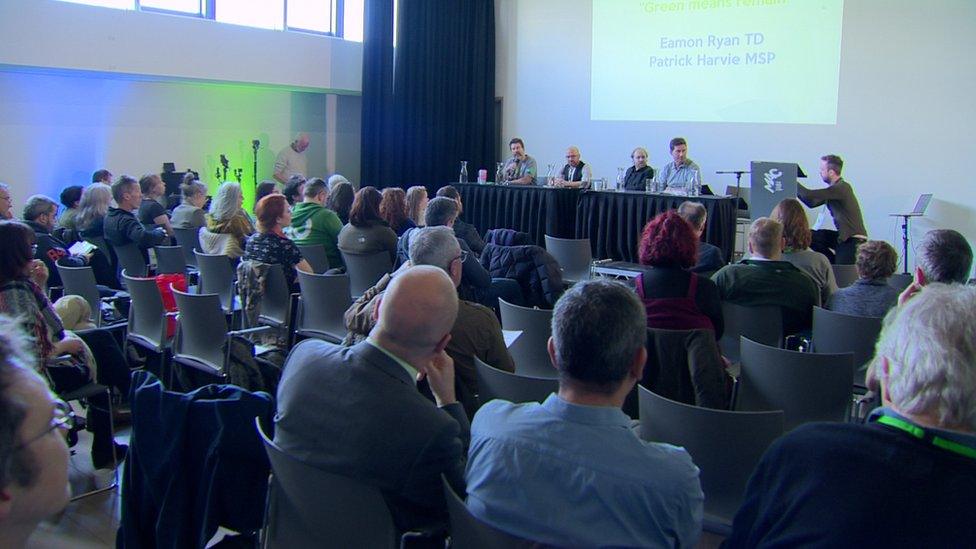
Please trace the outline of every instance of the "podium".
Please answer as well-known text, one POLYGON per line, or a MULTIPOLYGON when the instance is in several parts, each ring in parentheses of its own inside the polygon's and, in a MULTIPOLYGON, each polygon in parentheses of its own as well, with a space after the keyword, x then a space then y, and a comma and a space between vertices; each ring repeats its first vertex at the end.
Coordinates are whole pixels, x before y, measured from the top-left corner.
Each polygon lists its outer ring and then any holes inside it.
POLYGON ((806 176, 796 163, 760 161, 752 161, 751 166, 751 182, 750 205, 751 219, 754 220, 760 217, 768 217, 775 206, 785 198, 797 198, 797 178, 806 176))

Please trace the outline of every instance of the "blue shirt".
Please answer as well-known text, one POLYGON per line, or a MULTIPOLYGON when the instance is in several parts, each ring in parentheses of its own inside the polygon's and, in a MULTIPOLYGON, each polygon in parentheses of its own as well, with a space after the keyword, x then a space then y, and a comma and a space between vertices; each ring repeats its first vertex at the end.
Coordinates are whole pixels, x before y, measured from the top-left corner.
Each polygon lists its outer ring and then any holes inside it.
POLYGON ((700 536, 704 497, 700 487, 699 471, 684 448, 641 441, 631 429, 630 420, 619 408, 572 405, 552 393, 544 403, 515 404, 495 399, 481 408, 474 418, 466 475, 469 510, 481 520, 515 536, 551 545, 582 547, 593 546, 694 546, 700 536))
POLYGON ((680 166, 676 167, 673 161, 665 165, 658 173, 654 180, 660 184, 660 190, 667 190, 690 189, 692 181, 696 180, 701 184, 700 168, 691 159, 686 159, 684 163, 680 166))

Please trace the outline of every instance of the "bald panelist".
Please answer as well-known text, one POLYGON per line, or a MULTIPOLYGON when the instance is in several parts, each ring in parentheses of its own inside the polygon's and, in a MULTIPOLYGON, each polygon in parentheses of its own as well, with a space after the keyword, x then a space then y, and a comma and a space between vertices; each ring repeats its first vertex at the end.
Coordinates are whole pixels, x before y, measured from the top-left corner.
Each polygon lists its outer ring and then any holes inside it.
POLYGON ((567 162, 562 169, 553 182, 555 186, 559 187, 576 188, 589 188, 592 177, 591 167, 586 163, 581 160, 580 150, 575 146, 571 146, 567 149, 565 158, 567 162))

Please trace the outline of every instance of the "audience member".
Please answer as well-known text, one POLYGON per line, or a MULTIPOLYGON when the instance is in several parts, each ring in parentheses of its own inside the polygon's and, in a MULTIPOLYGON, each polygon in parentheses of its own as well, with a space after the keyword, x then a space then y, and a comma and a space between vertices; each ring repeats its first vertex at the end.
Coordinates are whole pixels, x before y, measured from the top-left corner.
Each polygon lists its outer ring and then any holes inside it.
POLYGON ((631 157, 633 165, 626 170, 625 174, 623 190, 642 191, 648 190, 648 184, 652 183, 654 174, 654 170, 648 163, 649 155, 647 151, 644 147, 636 147, 632 152, 631 157))
POLYGON ((381 216, 386 222, 396 233, 399 238, 406 230, 416 227, 416 224, 408 217, 407 213, 406 196, 404 190, 398 187, 390 187, 382 190, 382 199, 379 208, 381 216))
POLYGON ((636 279, 636 289, 644 304, 648 328, 679 330, 708 329, 714 331, 718 340, 724 332, 724 324, 718 289, 714 281, 686 270, 694 264, 699 242, 692 226, 673 210, 661 213, 650 221, 644 228, 638 250, 640 264, 647 266, 636 279))
POLYGON ((436 196, 450 198, 456 201, 458 206, 458 218, 455 219, 453 228, 456 236, 466 242, 471 250, 476 254, 480 256, 486 244, 475 226, 469 223, 464 222, 460 218, 464 211, 461 196, 455 187, 448 185, 441 188, 437 191, 436 196))
POLYGON ((976 510, 973 506, 976 480, 976 371, 972 358, 976 355, 976 288, 934 284, 919 291, 917 296, 887 315, 869 373, 880 385, 884 407, 874 411, 865 424, 841 423, 813 423, 802 426, 773 442, 753 474, 726 547, 822 546, 832 547, 964 547, 976 540, 976 510))
POLYGON ((137 217, 140 223, 147 228, 160 227, 164 229, 167 235, 173 236, 172 226, 164 204, 159 201, 165 198, 165 185, 160 176, 156 174, 145 174, 139 179, 139 184, 142 195, 142 199, 138 207, 137 217))
MULTIPOLYGON (((0 257, 5 258, 0 264, 0 313, 17 318, 26 331, 34 339, 34 354, 41 362, 38 367, 45 368, 58 392, 72 391, 92 381, 96 357, 81 338, 66 331, 42 288, 46 285, 48 273, 43 261, 33 259, 34 233, 27 225, 14 221, 0 221, 0 257), (64 355, 71 355, 71 365, 49 369, 45 361, 64 355)), ((93 433, 92 460, 96 470, 113 464, 113 450, 119 457, 125 446, 116 445, 112 438, 108 397, 104 393, 89 399, 88 422, 93 433)), ((97 382, 116 387, 126 396, 129 388, 128 369, 123 357, 103 355, 104 359, 97 366, 97 382)), ((112 336, 101 330, 101 335, 112 336)))
POLYGON ((329 177, 327 181, 330 193, 334 192, 335 186, 341 183, 345 183, 351 185, 352 187, 352 183, 344 176, 340 174, 336 173, 329 177))
POLYGON ((916 262, 915 281, 921 285, 933 282, 949 283, 965 283, 969 277, 972 268, 973 256, 972 248, 963 235, 957 231, 949 229, 936 229, 926 233, 916 252, 916 262))
POLYGON ((79 206, 84 187, 76 185, 67 187, 60 192, 60 202, 65 207, 59 218, 56 227, 67 231, 71 231, 73 235, 77 236, 77 217, 80 210, 79 206))
POLYGON ((897 269, 897 253, 891 245, 884 241, 870 240, 858 246, 855 263, 859 278, 850 287, 842 288, 831 294, 826 308, 843 314, 870 317, 883 317, 897 302, 899 291, 888 284, 888 279, 897 269))
POLYGON ((698 244, 698 249, 696 262, 690 270, 695 273, 708 274, 713 273, 727 264, 720 248, 702 240, 706 225, 707 217, 707 209, 699 202, 686 201, 679 205, 677 212, 691 226, 698 244))
POLYGON ((425 187, 421 186, 413 186, 407 189, 406 197, 408 217, 412 220, 416 227, 422 227, 427 225, 424 217, 428 202, 428 193, 425 187))
POLYGON ((76 267, 91 265, 97 283, 112 287, 118 286, 109 258, 97 249, 85 254, 73 255, 68 252, 68 245, 51 233, 57 222, 58 205, 51 199, 42 195, 33 195, 28 199, 23 212, 23 220, 34 232, 36 248, 34 258, 43 261, 49 273, 47 286, 61 286, 61 279, 56 267, 58 261, 67 266, 76 267))
POLYGON ((192 173, 189 178, 180 185, 181 203, 174 209, 170 222, 173 228, 186 229, 198 229, 206 226, 206 213, 203 208, 207 200, 207 187, 199 181, 192 178, 192 173))
POLYGON ((295 268, 311 273, 312 269, 301 253, 296 244, 284 235, 283 228, 291 225, 292 216, 284 196, 278 195, 268 195, 256 207, 258 230, 247 239, 242 261, 254 261, 274 265, 281 265, 286 279, 290 287, 294 285, 297 276, 295 268))
POLYGON ((142 203, 141 184, 131 177, 123 174, 112 186, 112 195, 118 207, 110 207, 105 219, 105 240, 114 247, 130 244, 138 245, 143 255, 144 260, 148 263, 148 255, 146 251, 150 247, 164 243, 167 239, 164 227, 147 228, 141 223, 132 212, 137 211, 142 203))
POLYGON ((100 169, 93 172, 92 179, 92 183, 103 183, 109 186, 111 186, 113 182, 113 175, 109 170, 105 169, 100 169))
POLYGON ((254 206, 264 197, 271 194, 280 194, 278 187, 276 182, 271 180, 265 180, 258 184, 255 190, 254 206))
POLYGON ((750 227, 748 245, 751 258, 722 268, 712 277, 718 287, 720 299, 744 306, 779 306, 783 313, 783 325, 785 334, 797 333, 811 327, 812 307, 819 304, 819 291, 812 279, 793 265, 782 259, 782 252, 785 246, 782 224, 770 218, 762 217, 755 220, 750 227))
POLYGON ((104 221, 112 202, 112 190, 109 185, 102 183, 93 183, 84 189, 79 204, 79 212, 77 216, 77 225, 80 237, 87 239, 104 239, 104 221))
POLYGON ((786 247, 783 254, 783 260, 788 261, 813 279, 819 289, 821 303, 826 304, 831 294, 838 289, 831 263, 825 255, 810 248, 812 237, 805 210, 798 200, 790 198, 783 200, 774 207, 770 217, 782 224, 786 247))
POLYGON ((255 232, 249 216, 242 210, 243 198, 239 182, 225 182, 219 187, 216 195, 212 201, 209 213, 207 215, 207 231, 200 231, 200 242, 203 250, 209 253, 215 253, 227 255, 232 259, 238 259, 243 253, 246 238, 255 232), (217 235, 229 235, 233 238, 222 239, 217 235))
POLYGON ((13 203, 9 188, 9 186, 5 183, 0 182, 0 220, 9 220, 13 219, 13 213, 12 209, 13 203))
POLYGON ((452 280, 440 267, 416 266, 398 275, 385 291, 378 313, 378 322, 365 341, 349 348, 311 339, 299 343, 289 355, 278 391, 275 442, 290 456, 331 473, 348 476, 379 488, 390 506, 396 525, 401 531, 444 523, 446 512, 440 476, 445 475, 457 489, 463 489, 464 456, 469 436, 469 425, 463 409, 455 398, 453 362, 445 351, 459 307, 452 280), (427 378, 437 406, 417 391, 414 378, 427 378))
POLYGON ((468 508, 479 520, 518 537, 552 546, 577 547, 694 547, 701 532, 704 497, 700 486, 699 472, 684 448, 641 441, 632 430, 630 418, 620 409, 642 374, 646 360, 644 311, 634 293, 619 283, 602 280, 578 282, 559 299, 554 310, 548 354, 559 372, 559 391, 541 403, 515 404, 497 399, 484 405, 474 417, 467 475, 468 508))
POLYGON ((291 213, 292 220, 290 228, 292 237, 296 244, 306 246, 324 246, 330 268, 336 268, 345 266, 338 248, 338 236, 342 228, 342 224, 335 212, 325 207, 328 197, 328 189, 325 182, 319 178, 313 178, 308 180, 304 188, 304 202, 296 204, 291 213))
POLYGON ((297 203, 302 202, 306 181, 305 177, 296 174, 291 176, 288 180, 283 189, 282 194, 286 197, 288 205, 292 207, 297 203))
POLYGON ((396 261, 397 239, 396 234, 386 223, 382 218, 379 211, 379 205, 382 199, 381 194, 375 187, 369 186, 362 188, 356 193, 349 216, 349 223, 342 227, 338 237, 338 247, 345 254, 371 254, 383 251, 389 252, 392 262, 396 261))
MULTIPOLYGON (((464 389, 458 396, 470 417, 477 408, 478 386, 473 357, 481 359, 485 363, 506 371, 514 372, 515 368, 513 360, 506 347, 498 319, 488 307, 461 299, 459 303, 458 315, 451 332, 451 338, 445 350, 454 361, 456 374, 464 389)), ((350 333, 347 344, 366 337, 375 325, 376 313, 384 291, 395 276, 409 266, 428 265, 440 268, 447 272, 456 286, 460 284, 462 276, 463 253, 458 240, 447 226, 419 228, 415 230, 409 244, 409 263, 392 275, 386 275, 374 286, 357 299, 345 314, 346 326, 350 333)))
POLYGON ((326 207, 336 213, 343 225, 349 223, 349 215, 354 199, 355 192, 350 182, 344 180, 332 183, 330 177, 329 190, 329 194, 326 207))
POLYGON ((74 417, 68 405, 56 398, 49 390, 46 382, 35 371, 34 357, 27 351, 29 340, 10 318, 0 317, 0 546, 11 549, 26 547, 28 538, 41 521, 60 512, 70 500, 70 486, 68 480, 69 451, 64 435, 73 425, 74 417))

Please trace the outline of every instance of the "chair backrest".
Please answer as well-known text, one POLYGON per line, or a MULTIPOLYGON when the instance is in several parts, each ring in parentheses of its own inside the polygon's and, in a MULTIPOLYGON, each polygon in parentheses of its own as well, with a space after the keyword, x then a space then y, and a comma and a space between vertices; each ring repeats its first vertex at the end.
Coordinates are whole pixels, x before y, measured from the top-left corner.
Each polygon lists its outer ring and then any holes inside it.
POLYGON ((202 251, 199 240, 199 228, 174 228, 173 231, 178 244, 182 249, 186 264, 193 267, 197 266, 196 256, 193 251, 202 251))
POLYGON ((518 306, 499 298, 499 304, 503 330, 519 330, 523 332, 509 349, 515 363, 517 372, 521 375, 540 377, 556 377, 557 373, 552 366, 551 361, 548 355, 547 343, 551 333, 552 309, 537 309, 518 306))
POLYGON ((722 308, 724 323, 724 332, 719 344, 724 355, 734 362, 738 361, 740 354, 739 344, 740 336, 744 336, 754 341, 778 347, 782 345, 783 331, 782 312, 780 308, 775 306, 761 306, 749 307, 723 301, 722 308))
POLYGON ((287 327, 289 323, 291 295, 289 284, 285 278, 282 265, 275 264, 270 266, 265 284, 265 293, 261 301, 259 320, 275 326, 287 327))
POLYGON ((349 277, 345 275, 310 274, 299 270, 298 273, 301 295, 297 325, 299 335, 314 337, 337 343, 343 340, 346 333, 343 314, 352 302, 349 289, 349 277))
POLYGON ((332 474, 311 466, 287 454, 270 439, 258 423, 257 428, 262 438, 272 469, 266 516, 266 546, 286 548, 350 547, 391 548, 396 546, 396 532, 389 509, 380 491, 376 488, 350 478, 332 474))
POLYGON ((563 280, 570 283, 589 279, 592 256, 591 246, 588 238, 580 239, 565 239, 545 235, 545 248, 558 262, 562 270, 563 280))
POLYGON ((743 338, 741 346, 741 369, 734 409, 742 411, 784 410, 784 428, 788 431, 805 422, 820 421, 844 422, 848 418, 852 395, 853 353, 827 354, 797 352, 765 345, 743 338))
POLYGON ((727 382, 730 378, 726 375, 713 330, 670 330, 649 328, 647 332, 647 347, 648 357, 641 384, 661 396, 687 404, 719 409, 728 409, 727 382))
POLYGON ((174 288, 173 291, 179 312, 177 333, 173 345, 173 356, 176 361, 190 365, 213 375, 223 375, 225 364, 225 343, 227 339, 228 326, 219 297, 215 294, 193 294, 182 292, 174 288))
POLYGON ((354 298, 361 296, 365 291, 377 283, 384 274, 391 272, 393 266, 388 252, 383 251, 371 254, 364 254, 342 253, 343 257, 350 280, 350 295, 354 298))
POLYGON ((88 303, 91 309, 92 321, 96 326, 101 326, 101 300, 93 270, 90 266, 74 267, 64 266, 58 262, 56 267, 61 278, 63 287, 63 295, 77 295, 83 297, 88 303))
POLYGON ((896 273, 889 277, 888 281, 888 285, 900 291, 902 291, 914 282, 914 276, 910 274, 896 273))
POLYGON ((865 369, 874 355, 875 345, 880 334, 883 319, 879 317, 866 317, 847 315, 817 307, 813 308, 813 334, 814 350, 818 353, 853 353, 854 369, 854 385, 865 386, 865 369))
POLYGON ((201 252, 195 252, 200 273, 199 288, 199 294, 217 294, 224 311, 229 313, 233 310, 234 296, 234 283, 236 276, 233 264, 228 256, 215 254, 205 254, 201 252))
POLYGON ((139 277, 145 277, 148 271, 146 262, 138 245, 134 243, 131 243, 114 247, 119 263, 120 270, 125 270, 130 276, 139 277))
POLYGON ((298 245, 301 254, 308 262, 316 274, 322 274, 329 270, 330 266, 324 245, 298 245))
POLYGON ((639 385, 640 437, 644 440, 667 443, 684 447, 700 470, 700 479, 705 498, 705 512, 729 524, 741 504, 747 483, 755 467, 770 444, 783 433, 783 411, 755 412, 739 412, 702 408, 679 403, 657 395, 639 385))
POLYGON ((154 249, 157 263, 156 274, 168 274, 172 273, 185 274, 186 272, 187 263, 181 246, 155 246, 154 249))
POLYGON ((166 312, 158 286, 154 278, 136 278, 128 276, 127 272, 123 270, 122 275, 131 298, 129 310, 128 329, 127 338, 139 341, 142 345, 154 348, 158 353, 165 348, 167 324, 166 312))
POLYGON ((545 378, 533 377, 511 373, 497 369, 486 364, 477 357, 474 357, 475 366, 481 403, 485 403, 493 399, 500 399, 518 403, 525 402, 543 402, 551 393, 558 392, 558 380, 553 378, 545 378))
POLYGON ((536 543, 516 537, 495 528, 481 521, 472 515, 463 501, 443 475, 441 475, 445 498, 450 522, 451 546, 461 549, 527 549, 531 547, 539 547, 536 543))
POLYGON ((836 283, 839 288, 844 288, 851 285, 858 280, 859 276, 857 272, 856 265, 832 264, 831 266, 835 277, 836 283))

